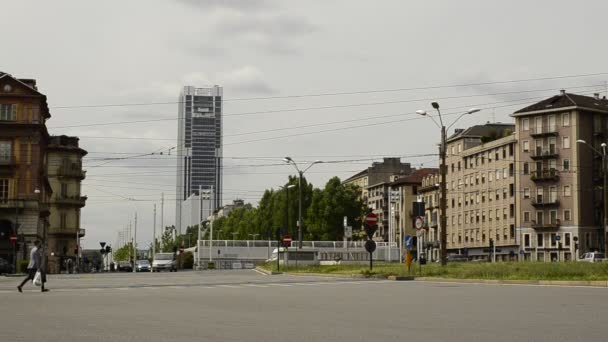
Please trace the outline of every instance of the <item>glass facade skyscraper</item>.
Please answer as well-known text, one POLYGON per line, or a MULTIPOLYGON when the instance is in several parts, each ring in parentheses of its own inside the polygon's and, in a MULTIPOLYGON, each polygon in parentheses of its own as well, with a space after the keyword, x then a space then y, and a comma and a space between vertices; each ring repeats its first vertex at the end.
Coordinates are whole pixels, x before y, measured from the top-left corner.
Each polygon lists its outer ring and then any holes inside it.
POLYGON ((213 190, 214 208, 218 209, 221 205, 222 181, 222 100, 223 90, 221 86, 216 86, 199 88, 191 86, 184 86, 179 98, 177 158, 176 221, 176 227, 179 233, 185 232, 186 228, 181 218, 190 213, 183 213, 183 202, 192 195, 198 195, 199 188, 205 191, 213 190))

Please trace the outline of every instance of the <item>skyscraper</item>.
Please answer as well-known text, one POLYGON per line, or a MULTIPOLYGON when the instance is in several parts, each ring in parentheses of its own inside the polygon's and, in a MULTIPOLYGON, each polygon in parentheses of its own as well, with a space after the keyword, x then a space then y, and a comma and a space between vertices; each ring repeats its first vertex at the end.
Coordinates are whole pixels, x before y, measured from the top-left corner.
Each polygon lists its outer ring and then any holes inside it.
POLYGON ((180 95, 179 100, 177 157, 176 222, 176 227, 179 235, 186 230, 182 217, 189 214, 184 212, 183 202, 193 195, 198 196, 199 187, 206 191, 213 189, 214 208, 219 208, 221 204, 222 182, 222 95, 223 91, 222 87, 215 85, 211 87, 199 88, 191 86, 185 86, 180 95))

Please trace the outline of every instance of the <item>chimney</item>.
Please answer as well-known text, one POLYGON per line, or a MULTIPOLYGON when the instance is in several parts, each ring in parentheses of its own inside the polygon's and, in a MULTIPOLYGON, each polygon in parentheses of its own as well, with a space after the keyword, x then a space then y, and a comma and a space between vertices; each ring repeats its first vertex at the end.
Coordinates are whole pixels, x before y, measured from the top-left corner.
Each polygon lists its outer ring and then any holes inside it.
POLYGON ((593 94, 595 99, 598 100, 600 100, 600 94, 599 93, 595 93, 593 94))
POLYGON ((566 90, 562 89, 560 91, 560 95, 564 96, 566 94, 566 90))

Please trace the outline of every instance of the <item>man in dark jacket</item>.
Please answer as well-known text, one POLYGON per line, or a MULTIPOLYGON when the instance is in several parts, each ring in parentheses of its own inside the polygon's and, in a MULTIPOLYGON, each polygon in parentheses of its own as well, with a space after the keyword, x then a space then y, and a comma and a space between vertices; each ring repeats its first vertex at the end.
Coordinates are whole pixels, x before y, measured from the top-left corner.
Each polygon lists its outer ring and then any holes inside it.
MULTIPOLYGON (((26 277, 21 284, 17 287, 19 292, 22 292, 22 288, 28 281, 33 280, 37 271, 41 271, 43 273, 42 266, 42 258, 40 250, 40 241, 36 240, 34 243, 35 246, 31 249, 29 263, 27 269, 28 273, 26 277)), ((43 274, 41 276, 42 280, 41 287, 41 292, 46 292, 49 290, 44 288, 44 281, 45 275, 43 274)))

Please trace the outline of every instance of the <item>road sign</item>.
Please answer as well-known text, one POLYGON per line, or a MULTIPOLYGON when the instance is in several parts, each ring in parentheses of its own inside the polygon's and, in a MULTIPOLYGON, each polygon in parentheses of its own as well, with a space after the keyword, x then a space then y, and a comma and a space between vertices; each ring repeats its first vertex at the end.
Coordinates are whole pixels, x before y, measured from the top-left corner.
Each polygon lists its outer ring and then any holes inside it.
POLYGON ((377 225, 365 225, 365 228, 364 228, 367 235, 370 240, 372 239, 375 232, 377 231, 378 227, 377 225))
POLYGON ((415 219, 415 226, 416 230, 419 230, 423 228, 424 226, 424 217, 420 217, 420 216, 415 219))
POLYGON ((410 235, 406 235, 405 240, 406 247, 407 249, 411 249, 412 247, 412 240, 413 240, 411 236, 410 235))
POLYGON ((560 235, 556 235, 556 239, 555 237, 556 241, 560 241, 561 240, 561 236, 560 235))
POLYGON ((290 247, 292 242, 292 237, 288 234, 287 234, 283 236, 282 241, 284 247, 290 247))
POLYGON ((345 227, 344 236, 347 238, 352 238, 352 228, 351 226, 347 226, 345 227))
POLYGON ((372 212, 371 212, 367 214, 365 218, 365 224, 371 226, 376 225, 378 221, 378 219, 377 215, 372 212))
POLYGON ((365 248, 367 252, 372 253, 376 250, 376 245, 375 241, 371 240, 367 240, 365 244, 365 248))
POLYGON ((101 249, 102 248, 104 248, 106 244, 106 242, 100 242, 101 249))
POLYGON ((16 245, 17 240, 17 236, 14 234, 13 233, 10 237, 10 242, 13 246, 16 245))

